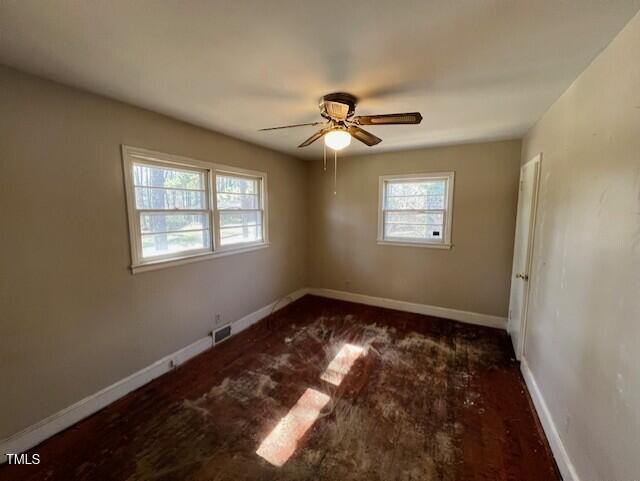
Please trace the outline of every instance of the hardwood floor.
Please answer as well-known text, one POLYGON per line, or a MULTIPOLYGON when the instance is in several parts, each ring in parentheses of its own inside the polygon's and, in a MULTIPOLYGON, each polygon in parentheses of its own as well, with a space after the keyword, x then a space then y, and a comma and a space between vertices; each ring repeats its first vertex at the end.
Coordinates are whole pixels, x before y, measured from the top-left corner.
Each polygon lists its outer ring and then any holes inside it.
POLYGON ((21 480, 341 480, 539 481, 561 480, 521 378, 506 332, 418 315, 316 297, 306 296, 256 325, 31 450, 41 456, 39 466, 0 466, 0 479, 21 480))

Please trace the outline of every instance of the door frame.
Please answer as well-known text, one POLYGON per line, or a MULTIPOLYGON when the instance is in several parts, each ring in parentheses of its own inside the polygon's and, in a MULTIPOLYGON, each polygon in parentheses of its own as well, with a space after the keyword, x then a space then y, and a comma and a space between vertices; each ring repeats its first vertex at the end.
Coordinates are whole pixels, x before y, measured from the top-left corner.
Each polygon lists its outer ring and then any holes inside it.
MULTIPOLYGON (((539 153, 533 157, 522 165, 520 169, 520 178, 519 182, 521 182, 523 169, 531 164, 535 165, 534 183, 532 187, 532 192, 531 215, 529 221, 528 251, 526 254, 527 257, 525 261, 526 271, 528 278, 523 289, 522 310, 521 315, 519 336, 515 351, 516 357, 519 361, 524 358, 525 338, 526 340, 529 297, 532 279, 532 270, 535 233, 536 221, 538 204, 542 162, 542 153, 539 153)), ((515 244, 514 246, 514 258, 515 256, 515 244)), ((510 305, 509 310, 512 310, 510 305)))

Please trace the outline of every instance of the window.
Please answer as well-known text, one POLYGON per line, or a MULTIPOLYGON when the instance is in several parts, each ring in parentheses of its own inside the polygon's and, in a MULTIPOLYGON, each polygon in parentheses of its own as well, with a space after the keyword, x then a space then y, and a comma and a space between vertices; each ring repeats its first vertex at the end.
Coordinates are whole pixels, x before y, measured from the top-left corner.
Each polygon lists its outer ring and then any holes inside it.
POLYGON ((206 183, 208 171, 201 169, 190 169, 140 161, 136 161, 132 164, 136 214, 140 233, 140 242, 141 256, 143 260, 159 259, 210 250, 211 246, 210 226, 211 222, 206 183))
POLYGON ((263 238, 262 231, 263 217, 261 187, 261 182, 259 178, 222 172, 216 172, 216 204, 219 229, 219 237, 218 241, 220 246, 227 246, 236 244, 261 242, 263 238))
POLYGON ((378 243, 383 244, 412 245, 446 248, 451 246, 451 212, 454 176, 453 172, 445 173, 422 174, 380 177, 380 203, 378 233, 378 243))
POLYGON ((266 174, 223 166, 131 147, 123 146, 123 153, 132 255, 132 268, 134 272, 236 252, 251 250, 268 245, 266 238, 266 223, 265 198, 266 174))

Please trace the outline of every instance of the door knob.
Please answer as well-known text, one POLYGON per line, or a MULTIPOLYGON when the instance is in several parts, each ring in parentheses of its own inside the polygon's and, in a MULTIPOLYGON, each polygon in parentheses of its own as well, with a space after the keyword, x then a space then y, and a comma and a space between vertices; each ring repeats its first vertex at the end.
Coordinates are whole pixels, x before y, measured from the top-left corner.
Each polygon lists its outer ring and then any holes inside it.
POLYGON ((528 274, 524 273, 517 273, 516 276, 516 278, 518 278, 522 279, 526 281, 528 281, 529 277, 528 274))

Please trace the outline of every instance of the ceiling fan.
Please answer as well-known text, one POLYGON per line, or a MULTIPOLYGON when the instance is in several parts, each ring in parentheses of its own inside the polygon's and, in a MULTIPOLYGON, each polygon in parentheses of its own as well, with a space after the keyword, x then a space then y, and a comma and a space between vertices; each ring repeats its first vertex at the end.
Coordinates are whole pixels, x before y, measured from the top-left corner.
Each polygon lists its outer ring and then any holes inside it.
POLYGON ((349 145, 352 137, 369 146, 377 145, 383 140, 360 127, 360 126, 369 125, 419 124, 423 118, 419 112, 400 113, 390 114, 354 116, 357 98, 351 94, 340 92, 324 95, 319 101, 320 115, 326 120, 315 122, 260 129, 260 131, 276 130, 297 127, 322 125, 322 128, 300 144, 299 148, 306 147, 324 136, 325 145, 336 151, 341 150, 349 145))

